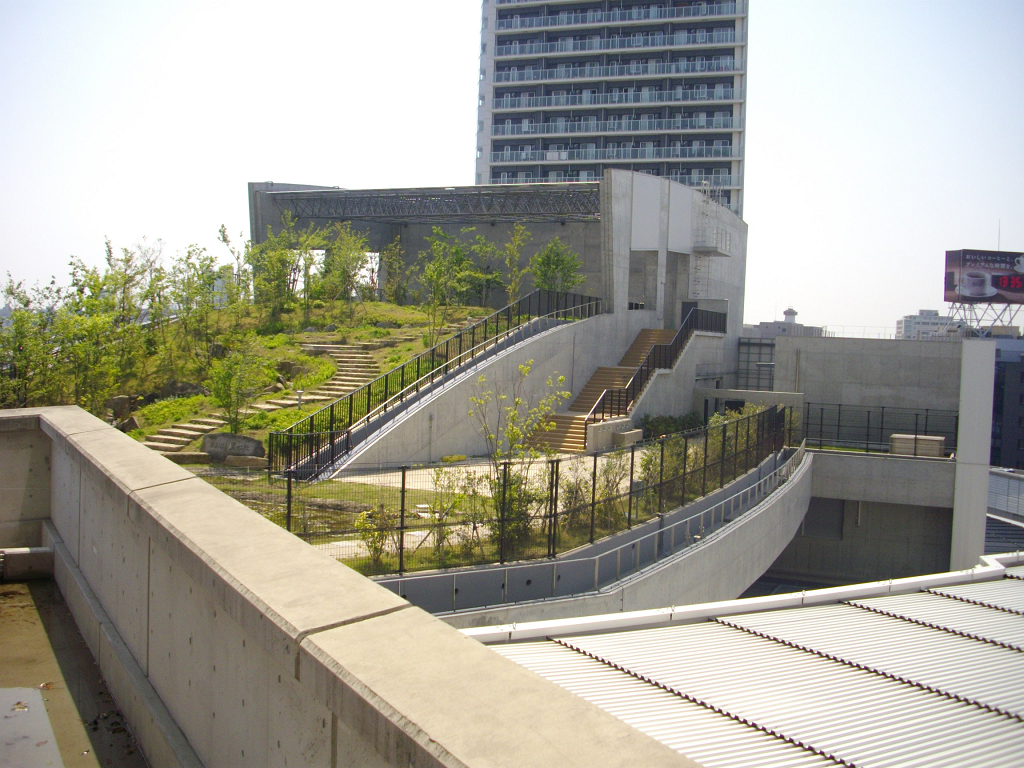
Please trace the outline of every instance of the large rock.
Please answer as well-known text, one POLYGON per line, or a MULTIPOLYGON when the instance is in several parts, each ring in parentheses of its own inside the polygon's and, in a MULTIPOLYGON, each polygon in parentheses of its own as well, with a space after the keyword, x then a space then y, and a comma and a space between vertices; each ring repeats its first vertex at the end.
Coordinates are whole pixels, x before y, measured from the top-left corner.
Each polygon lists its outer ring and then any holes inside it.
POLYGON ((131 398, 124 395, 120 395, 108 399, 105 404, 106 408, 112 411, 115 420, 120 421, 126 418, 129 414, 131 410, 131 398))
POLYGON ((169 381, 162 386, 159 392, 160 398, 193 396, 201 394, 208 395, 209 391, 197 384, 189 382, 181 382, 169 381))
POLYGON ((264 458, 252 456, 246 456, 228 455, 225 461, 226 466, 244 468, 254 468, 265 469, 268 465, 268 460, 264 458))
POLYGON ((264 446, 260 440, 230 433, 213 433, 203 436, 202 448, 203 452, 209 453, 214 461, 223 462, 229 455, 236 456, 248 456, 265 457, 265 451, 264 446))
POLYGON ((120 421, 115 427, 122 432, 126 433, 140 428, 140 426, 137 420, 134 416, 130 416, 122 421, 120 421))

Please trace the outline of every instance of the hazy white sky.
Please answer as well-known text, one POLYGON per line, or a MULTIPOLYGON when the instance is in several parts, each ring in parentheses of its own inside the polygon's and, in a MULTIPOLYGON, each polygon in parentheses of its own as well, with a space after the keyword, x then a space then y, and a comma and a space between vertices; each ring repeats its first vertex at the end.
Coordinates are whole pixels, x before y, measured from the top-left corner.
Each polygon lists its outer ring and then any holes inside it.
MULTIPOLYGON (((468 185, 473 182, 480 0, 291 2, 189 2, 0 0, 0 271, 30 281, 64 278, 70 254, 99 264, 106 235, 118 246, 162 238, 168 254, 196 242, 217 252, 216 232, 223 222, 233 236, 248 235, 246 182, 268 180, 361 188, 468 185)), ((805 324, 894 326, 897 318, 922 308, 940 308, 945 249, 996 247, 999 222, 1003 250, 1024 250, 1024 1, 751 0, 746 165, 748 244, 746 321, 771 320, 792 304, 805 324)))

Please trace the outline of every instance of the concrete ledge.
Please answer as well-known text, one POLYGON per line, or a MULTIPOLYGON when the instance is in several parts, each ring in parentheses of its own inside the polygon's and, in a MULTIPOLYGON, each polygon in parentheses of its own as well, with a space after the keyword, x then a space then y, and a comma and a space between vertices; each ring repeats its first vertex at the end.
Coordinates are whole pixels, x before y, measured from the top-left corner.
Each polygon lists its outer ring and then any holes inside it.
POLYGON ((303 677, 309 671, 316 675, 316 692, 343 720, 360 724, 364 735, 391 764, 423 766, 485 765, 502 766, 692 766, 696 764, 660 743, 632 741, 633 729, 566 690, 546 685, 539 676, 523 676, 487 649, 450 629, 442 622, 415 608, 317 634, 303 641, 303 677), (398 733, 377 725, 382 713, 401 714, 398 733), (493 727, 485 729, 463 727, 483 712, 493 727), (554 740, 542 723, 573 724, 560 731, 554 740))

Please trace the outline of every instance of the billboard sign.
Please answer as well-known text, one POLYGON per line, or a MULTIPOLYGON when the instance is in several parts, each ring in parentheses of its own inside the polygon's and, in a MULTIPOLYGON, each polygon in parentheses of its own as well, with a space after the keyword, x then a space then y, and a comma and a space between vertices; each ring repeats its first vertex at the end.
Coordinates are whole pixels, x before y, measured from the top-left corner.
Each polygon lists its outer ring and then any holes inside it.
POLYGON ((967 249, 946 251, 946 262, 944 292, 944 301, 952 303, 1024 304, 1024 253, 967 249))

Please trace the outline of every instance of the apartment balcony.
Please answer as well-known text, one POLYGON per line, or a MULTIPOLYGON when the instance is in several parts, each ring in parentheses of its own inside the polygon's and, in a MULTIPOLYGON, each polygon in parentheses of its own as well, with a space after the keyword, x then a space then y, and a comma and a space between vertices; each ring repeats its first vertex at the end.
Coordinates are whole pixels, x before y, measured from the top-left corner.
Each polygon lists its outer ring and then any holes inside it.
POLYGON ((636 160, 687 159, 693 158, 716 159, 734 159, 742 156, 741 147, 725 146, 683 146, 679 147, 649 147, 627 148, 516 150, 491 152, 489 156, 491 164, 528 163, 553 163, 599 161, 636 160))
POLYGON ((704 59, 666 63, 605 65, 590 64, 582 66, 562 66, 544 69, 537 68, 515 69, 493 73, 493 83, 515 82, 529 82, 574 79, 607 79, 621 77, 655 76, 708 73, 730 73, 741 72, 743 68, 742 60, 731 57, 718 59, 704 59))
POLYGON ((702 188, 706 187, 717 190, 732 189, 738 189, 742 187, 742 175, 738 174, 734 175, 696 175, 692 173, 685 173, 669 172, 666 177, 675 182, 696 188, 702 188))
MULTIPOLYGON (((604 11, 596 10, 571 12, 567 11, 551 16, 529 17, 515 17, 497 20, 496 31, 616 24, 624 24, 662 20, 722 17, 742 15, 746 13, 746 0, 738 0, 734 2, 725 2, 679 8, 653 8, 604 11)), ((499 5, 524 4, 530 0, 519 0, 515 2, 511 1, 503 3, 499 1, 499 5)))
POLYGON ((502 97, 494 99, 492 103, 492 110, 518 110, 584 106, 595 106, 629 104, 672 104, 676 103, 742 101, 744 97, 744 89, 721 87, 702 87, 687 89, 681 87, 673 90, 648 90, 640 89, 611 93, 589 93, 534 97, 502 97))
POLYGON ((516 42, 495 46, 494 57, 514 57, 616 50, 637 50, 686 46, 709 46, 742 44, 744 40, 743 33, 738 34, 732 29, 722 29, 711 33, 705 32, 690 33, 682 32, 671 34, 638 35, 587 40, 525 43, 516 42))
POLYGON ((492 126, 491 136, 553 135, 601 134, 623 132, 668 132, 722 130, 741 130, 743 121, 738 118, 728 117, 698 118, 643 119, 584 120, 540 123, 496 124, 492 126))

